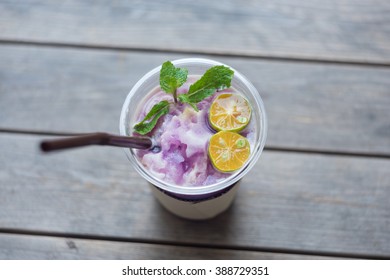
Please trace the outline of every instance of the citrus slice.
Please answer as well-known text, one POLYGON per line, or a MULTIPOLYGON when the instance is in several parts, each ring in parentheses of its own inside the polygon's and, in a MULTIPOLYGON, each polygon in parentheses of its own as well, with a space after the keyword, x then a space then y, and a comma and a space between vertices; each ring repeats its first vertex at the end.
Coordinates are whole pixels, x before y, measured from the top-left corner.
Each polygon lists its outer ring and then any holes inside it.
POLYGON ((220 131, 226 131, 239 132, 247 126, 250 120, 251 114, 251 108, 248 102, 245 98, 237 94, 225 93, 218 96, 212 103, 210 107, 209 114, 209 120, 210 124, 215 130, 220 131))
POLYGON ((224 131, 220 131, 212 136, 209 142, 208 151, 210 159, 214 167, 218 170, 222 172, 231 172, 240 169, 245 163, 248 159, 250 154, 250 145, 248 140, 243 136, 239 134, 234 132, 224 131))

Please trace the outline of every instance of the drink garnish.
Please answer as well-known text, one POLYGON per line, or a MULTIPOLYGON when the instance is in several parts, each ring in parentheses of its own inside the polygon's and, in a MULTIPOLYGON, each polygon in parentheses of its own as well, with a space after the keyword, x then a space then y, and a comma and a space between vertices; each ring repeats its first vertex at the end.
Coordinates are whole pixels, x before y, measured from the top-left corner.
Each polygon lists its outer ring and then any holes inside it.
POLYGON ((232 78, 233 78, 234 71, 227 67, 223 66, 214 66, 206 71, 204 75, 200 79, 190 86, 188 93, 180 95, 178 98, 181 102, 190 104, 197 112, 198 110, 196 104, 206 98, 212 95, 217 90, 221 90, 230 87, 232 78))
POLYGON ((224 130, 226 131, 239 132, 245 128, 248 124, 250 120, 251 114, 251 108, 248 101, 243 97, 237 94, 225 93, 218 96, 212 103, 209 110, 209 123, 215 130, 220 131, 224 130))
POLYGON ((154 105, 149 113, 145 116, 143 120, 134 126, 135 131, 142 135, 144 135, 151 131, 153 129, 157 122, 160 117, 168 113, 170 104, 168 101, 164 100, 154 105))
POLYGON ((160 71, 160 85, 161 89, 165 91, 167 93, 173 94, 175 104, 176 102, 177 104, 177 96, 176 92, 177 88, 181 86, 186 82, 188 73, 188 70, 183 68, 176 68, 170 61, 166 61, 162 66, 161 70, 160 71))
MULTIPOLYGON (((230 87, 234 72, 234 71, 224 65, 214 66, 207 70, 203 76, 197 81, 191 85, 187 93, 177 96, 176 93, 177 88, 183 85, 187 79, 188 70, 183 68, 176 68, 169 60, 168 62, 163 63, 160 72, 160 86, 162 90, 169 94, 173 94, 174 102, 175 103, 179 102, 188 104, 198 112, 197 103, 210 96, 218 90, 230 87)), ((168 113, 171 102, 165 100, 156 104, 141 122, 137 123, 134 127, 135 132, 144 135, 152 131, 160 117, 168 113)))
POLYGON ((248 159, 250 154, 250 145, 248 140, 243 136, 237 133, 228 131, 221 131, 211 136, 209 143, 208 150, 209 157, 213 165, 218 171, 225 172, 232 172, 237 170, 241 168, 245 163, 248 159))

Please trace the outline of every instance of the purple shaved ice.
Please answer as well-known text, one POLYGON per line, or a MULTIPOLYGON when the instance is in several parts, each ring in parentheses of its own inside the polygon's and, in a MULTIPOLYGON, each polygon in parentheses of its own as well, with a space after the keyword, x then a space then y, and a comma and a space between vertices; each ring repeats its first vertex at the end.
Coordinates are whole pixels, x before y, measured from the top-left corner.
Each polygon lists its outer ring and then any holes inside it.
MULTIPOLYGON (((216 95, 233 90, 230 89, 220 92, 198 103, 199 112, 196 112, 192 107, 187 104, 171 104, 169 113, 161 118, 158 122, 156 126, 148 135, 156 139, 161 146, 161 150, 158 154, 151 151, 138 150, 137 155, 141 163, 151 172, 157 177, 169 183, 181 186, 201 186, 213 184, 226 178, 232 174, 226 173, 222 173, 214 169, 209 159, 207 150, 209 139, 216 132, 208 125, 208 109, 216 95)), ((163 100, 167 100, 173 102, 173 97, 157 88, 147 98, 138 114, 137 121, 141 121, 154 105, 163 100)), ((187 92, 190 84, 187 82, 176 91, 179 95, 187 92)), ((247 133, 249 135, 253 132, 249 129, 247 133)))

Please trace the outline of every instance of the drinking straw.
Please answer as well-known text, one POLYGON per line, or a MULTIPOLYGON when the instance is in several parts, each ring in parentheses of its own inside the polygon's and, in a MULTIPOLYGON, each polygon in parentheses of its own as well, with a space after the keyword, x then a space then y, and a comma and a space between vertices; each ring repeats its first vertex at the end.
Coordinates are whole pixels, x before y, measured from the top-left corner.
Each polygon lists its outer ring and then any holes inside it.
POLYGON ((45 140, 41 142, 40 147, 42 151, 47 152, 64 149, 86 146, 91 145, 104 145, 122 147, 132 148, 139 149, 149 149, 156 150, 157 146, 152 138, 143 136, 142 137, 130 136, 125 136, 113 135, 106 133, 99 132, 93 133, 83 134, 79 136, 75 136, 58 139, 50 140, 45 140))

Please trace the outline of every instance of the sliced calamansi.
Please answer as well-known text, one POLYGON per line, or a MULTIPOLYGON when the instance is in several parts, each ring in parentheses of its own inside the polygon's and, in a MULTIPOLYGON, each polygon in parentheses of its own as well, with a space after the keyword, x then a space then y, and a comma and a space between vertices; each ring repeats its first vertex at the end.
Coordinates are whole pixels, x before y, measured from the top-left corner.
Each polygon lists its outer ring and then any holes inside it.
POLYGON ((247 126, 250 120, 251 114, 251 108, 248 102, 245 98, 238 94, 227 93, 223 93, 216 98, 212 103, 210 107, 209 114, 209 123, 215 130, 220 131, 226 131, 239 132, 247 126))
POLYGON ((239 134, 234 132, 224 131, 220 131, 212 136, 210 139, 208 149, 209 157, 214 167, 218 170, 222 172, 231 172, 240 169, 245 163, 248 159, 250 154, 250 145, 248 140, 243 136, 239 134))

